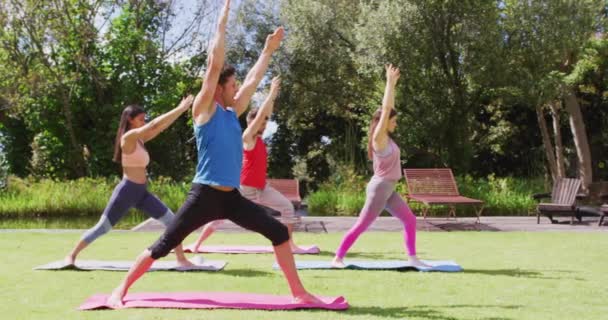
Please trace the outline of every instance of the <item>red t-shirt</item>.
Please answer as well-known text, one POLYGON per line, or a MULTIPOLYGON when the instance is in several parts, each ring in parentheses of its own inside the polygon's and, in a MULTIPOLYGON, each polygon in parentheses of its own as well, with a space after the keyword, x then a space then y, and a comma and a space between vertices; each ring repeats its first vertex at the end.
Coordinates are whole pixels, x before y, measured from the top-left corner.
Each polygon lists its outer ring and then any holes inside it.
POLYGON ((242 169, 240 179, 240 184, 243 185, 263 190, 266 184, 267 166, 267 150, 264 141, 258 136, 256 140, 254 148, 250 150, 243 150, 243 158, 242 169))

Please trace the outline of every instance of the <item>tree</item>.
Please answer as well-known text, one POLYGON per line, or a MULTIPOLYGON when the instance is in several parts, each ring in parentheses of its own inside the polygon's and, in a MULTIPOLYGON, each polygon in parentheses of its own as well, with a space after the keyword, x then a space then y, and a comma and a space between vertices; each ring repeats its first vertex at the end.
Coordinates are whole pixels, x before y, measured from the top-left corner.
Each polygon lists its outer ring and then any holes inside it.
MULTIPOLYGON (((153 117, 173 107, 185 93, 196 86, 198 74, 185 69, 199 70, 205 59, 205 53, 200 50, 190 59, 182 54, 201 42, 188 42, 194 37, 200 37, 200 25, 208 7, 203 3, 193 10, 192 20, 170 41, 166 35, 175 29, 172 24, 175 19, 175 2, 117 1, 92 0, 86 1, 61 0, 47 1, 29 1, 1 0, 0 5, 0 77, 0 94, 9 106, 2 111, 5 124, 2 130, 11 145, 6 147, 12 167, 18 166, 10 159, 23 159, 23 155, 32 154, 29 167, 35 175, 62 178, 75 178, 87 175, 106 175, 117 172, 117 166, 110 161, 118 116, 126 104, 137 103, 145 106, 149 115, 153 117), (29 145, 31 150, 19 151, 17 144, 29 145)), ((186 142, 191 132, 185 121, 174 126, 150 145, 151 150, 161 150, 160 144, 172 141, 175 153, 157 152, 151 170, 152 174, 166 174, 178 178, 188 174, 188 169, 174 171, 176 164, 179 169, 192 158, 192 145, 186 142)))
POLYGON ((569 115, 570 124, 577 152, 579 175, 583 181, 584 189, 592 182, 591 157, 585 126, 579 103, 574 91, 563 79, 564 75, 570 72, 583 45, 598 29, 598 24, 601 20, 603 5, 602 1, 589 0, 585 1, 504 1, 501 23, 503 27, 506 47, 509 57, 508 64, 518 82, 513 81, 514 86, 518 86, 526 100, 536 107, 540 127, 553 179, 559 176, 558 165, 550 139, 547 127, 544 122, 543 107, 557 99, 563 99, 565 108, 569 115))
POLYGON ((608 110, 608 40, 604 34, 600 33, 590 39, 581 50, 575 65, 573 65, 572 70, 565 78, 565 82, 575 90, 583 108, 584 112, 584 120, 590 138, 589 141, 592 157, 593 177, 597 180, 604 180, 608 179, 608 155, 606 151, 608 147, 608 110))
POLYGON ((372 2, 364 6, 356 27, 357 41, 356 59, 367 73, 378 73, 384 63, 396 63, 402 70, 403 78, 398 87, 397 109, 403 113, 399 131, 402 144, 407 146, 410 156, 433 155, 425 166, 451 166, 458 172, 469 172, 473 158, 475 129, 474 117, 480 108, 482 99, 494 85, 495 77, 499 73, 496 54, 500 37, 497 27, 498 9, 494 2, 463 1, 424 1, 402 0, 400 1, 372 2))
POLYGON ((286 74, 283 75, 282 93, 277 102, 280 107, 277 113, 277 119, 282 126, 278 130, 287 130, 290 134, 279 134, 273 141, 274 146, 280 146, 278 138, 284 138, 286 143, 290 143, 291 156, 305 162, 309 175, 318 183, 330 176, 329 160, 346 163, 359 170, 367 170, 365 153, 362 146, 366 134, 365 121, 368 121, 370 106, 379 107, 380 100, 371 99, 376 88, 376 83, 360 72, 353 57, 356 47, 354 28, 360 9, 359 3, 345 0, 337 1, 281 1, 281 19, 285 24, 287 29, 285 62, 280 64, 286 74))

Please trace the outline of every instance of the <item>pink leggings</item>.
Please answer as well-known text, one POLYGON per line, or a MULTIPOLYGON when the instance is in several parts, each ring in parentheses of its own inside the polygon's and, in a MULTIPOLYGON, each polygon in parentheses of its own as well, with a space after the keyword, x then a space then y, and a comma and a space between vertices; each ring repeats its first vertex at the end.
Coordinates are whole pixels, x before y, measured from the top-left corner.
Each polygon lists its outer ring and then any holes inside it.
POLYGON ((380 214, 385 209, 392 215, 400 220, 403 225, 405 230, 404 239, 405 245, 410 256, 416 255, 416 249, 415 245, 416 239, 416 218, 409 207, 405 202, 394 190, 396 182, 381 179, 377 177, 373 177, 367 186, 366 195, 367 195, 365 204, 356 223, 346 234, 336 252, 336 256, 341 259, 345 256, 347 252, 358 238, 374 221, 380 214))

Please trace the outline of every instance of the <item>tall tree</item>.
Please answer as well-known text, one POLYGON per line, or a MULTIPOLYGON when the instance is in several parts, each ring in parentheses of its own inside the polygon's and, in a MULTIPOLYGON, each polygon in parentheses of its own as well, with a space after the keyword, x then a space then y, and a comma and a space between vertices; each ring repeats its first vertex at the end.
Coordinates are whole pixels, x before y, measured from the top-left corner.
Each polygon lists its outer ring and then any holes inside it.
POLYGON ((504 27, 505 43, 510 58, 507 62, 517 82, 513 81, 514 86, 518 86, 530 104, 536 106, 538 117, 550 167, 554 178, 558 176, 557 161, 554 156, 548 131, 544 123, 543 106, 558 97, 563 97, 565 109, 568 113, 573 136, 577 152, 579 175, 583 181, 583 187, 587 187, 592 181, 591 155, 586 131, 579 103, 573 88, 563 80, 563 76, 571 71, 584 44, 599 28, 604 2, 595 0, 573 1, 504 1, 501 23, 504 27))
POLYGON ((397 107, 404 115, 399 131, 403 142, 413 153, 434 155, 435 160, 426 164, 432 166, 452 166, 459 172, 468 172, 473 158, 474 115, 481 106, 481 98, 492 86, 498 72, 496 67, 499 57, 495 51, 500 38, 497 27, 498 9, 495 2, 463 1, 431 1, 400 0, 396 1, 374 2, 364 6, 356 29, 358 50, 355 57, 366 71, 379 70, 382 64, 390 62, 399 65, 404 75, 398 89, 401 98, 397 100, 397 107))
MULTIPOLYGON (((66 0, 34 1, 1 0, 0 5, 0 94, 9 106, 3 109, 4 132, 8 141, 31 146, 31 151, 21 151, 20 158, 31 152, 30 166, 34 175, 73 178, 89 175, 105 175, 116 172, 116 166, 110 162, 113 139, 119 114, 126 104, 137 103, 145 106, 150 116, 154 116, 172 107, 193 83, 197 74, 184 68, 200 69, 205 53, 200 50, 191 60, 183 53, 200 43, 186 41, 200 35, 199 27, 207 9, 203 3, 192 10, 191 20, 174 27, 176 1, 164 2, 91 0, 85 1, 66 0), (177 29, 177 35, 169 41, 167 34, 177 29), (27 135, 21 134, 24 127, 27 135)), ((178 142, 174 153, 163 153, 155 158, 162 165, 153 164, 151 173, 184 176, 182 172, 169 169, 176 163, 187 161, 190 146, 179 139, 186 135, 177 131, 190 132, 183 122, 150 146, 159 150, 158 145, 170 137, 178 142)), ((19 150, 13 146, 7 146, 8 153, 19 150)))
POLYGON ((322 181, 330 175, 329 161, 345 163, 360 170, 367 168, 362 142, 365 132, 364 123, 368 118, 370 106, 379 106, 379 100, 370 99, 370 94, 374 92, 376 83, 360 72, 353 57, 356 47, 354 28, 360 9, 360 3, 346 0, 332 1, 327 0, 307 1, 296 1, 286 0, 281 2, 281 20, 285 22, 287 29, 286 45, 287 61, 283 65, 288 72, 283 78, 283 93, 277 102, 281 107, 278 112, 277 118, 291 137, 293 156, 306 163, 308 174, 317 181, 322 181))

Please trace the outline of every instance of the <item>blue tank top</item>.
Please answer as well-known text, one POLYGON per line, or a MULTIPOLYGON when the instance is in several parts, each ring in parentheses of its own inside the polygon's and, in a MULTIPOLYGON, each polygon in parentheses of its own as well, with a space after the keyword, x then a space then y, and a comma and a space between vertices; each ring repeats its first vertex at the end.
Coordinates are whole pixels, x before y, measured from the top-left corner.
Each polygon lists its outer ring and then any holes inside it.
POLYGON ((196 138, 196 142, 198 157, 196 172, 193 182, 195 183, 218 186, 239 187, 243 153, 242 136, 242 130, 236 114, 232 109, 226 110, 216 103, 216 110, 214 114, 208 122, 202 125, 198 125, 194 124, 194 133, 196 138))

